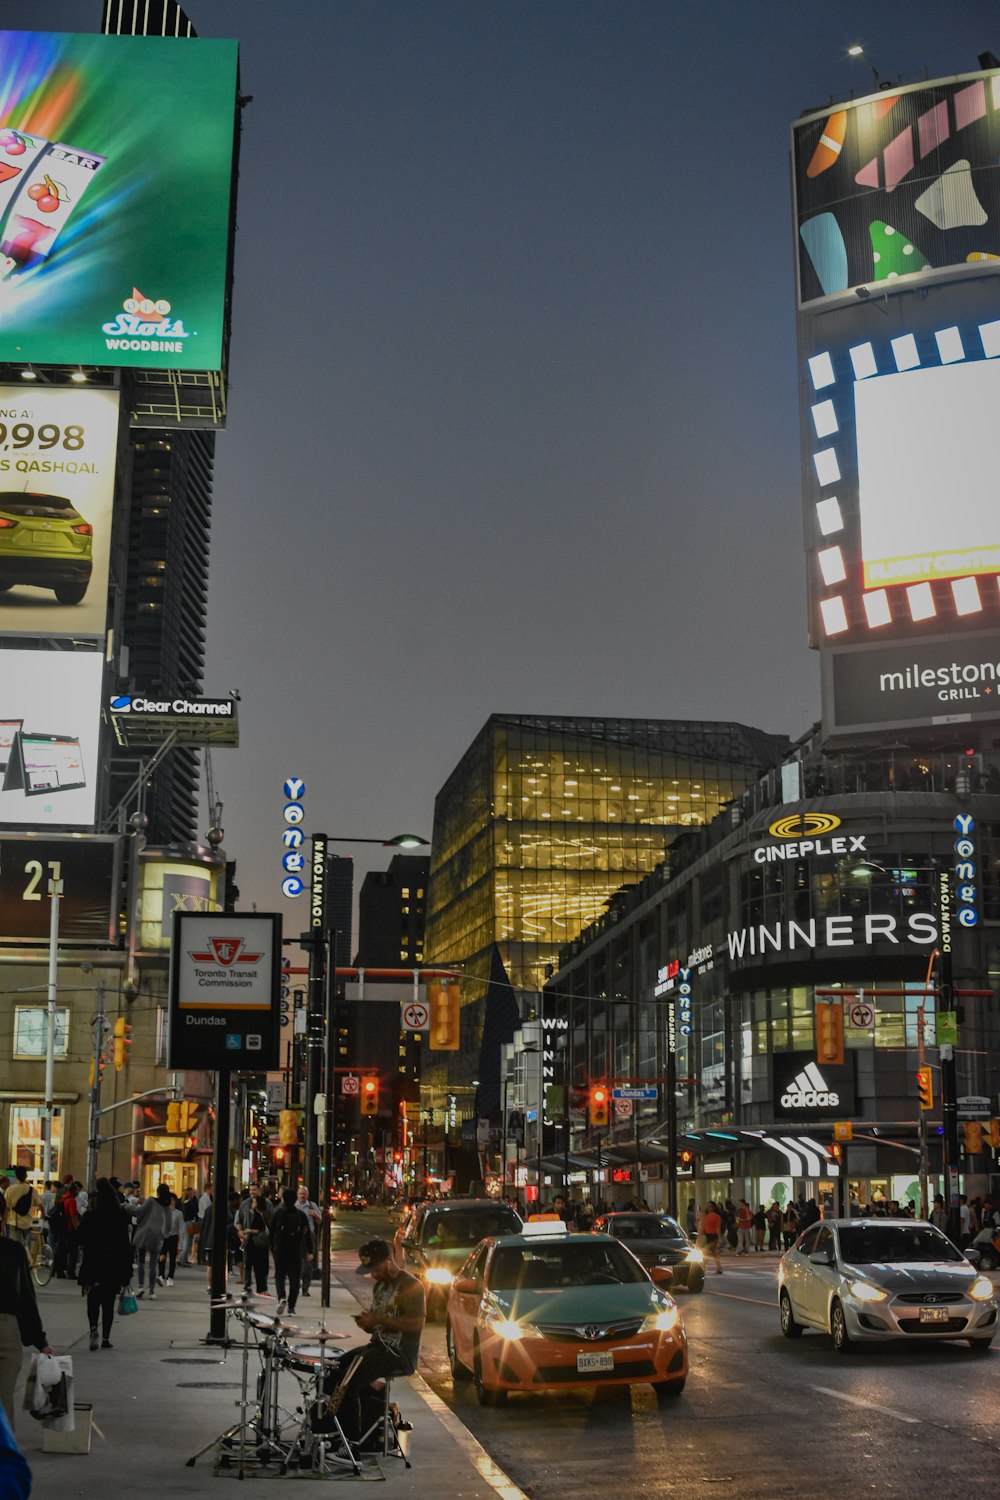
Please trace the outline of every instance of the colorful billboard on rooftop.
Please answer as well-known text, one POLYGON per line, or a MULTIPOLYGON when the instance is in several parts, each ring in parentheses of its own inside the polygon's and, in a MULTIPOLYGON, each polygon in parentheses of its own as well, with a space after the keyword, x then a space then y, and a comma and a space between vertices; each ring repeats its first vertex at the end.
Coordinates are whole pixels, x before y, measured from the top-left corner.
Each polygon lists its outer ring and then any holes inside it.
POLYGON ((0 32, 0 333, 4 359, 12 363, 71 364, 215 371, 221 367, 225 322, 238 44, 219 40, 0 32))

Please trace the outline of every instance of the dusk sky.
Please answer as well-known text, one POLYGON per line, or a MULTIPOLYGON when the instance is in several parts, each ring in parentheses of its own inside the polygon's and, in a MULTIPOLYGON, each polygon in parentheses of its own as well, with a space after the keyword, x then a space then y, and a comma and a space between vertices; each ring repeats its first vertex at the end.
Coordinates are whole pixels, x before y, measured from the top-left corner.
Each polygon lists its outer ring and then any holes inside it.
MULTIPOLYGON (((366 837, 431 832, 434 795, 491 711, 734 720, 797 736, 819 717, 819 660, 806 648, 788 128, 800 112, 872 87, 871 65, 845 54, 859 40, 883 79, 909 81, 976 70, 979 51, 1000 51, 1000 20, 995 4, 686 3, 573 0, 184 0, 201 35, 239 39, 244 112, 228 430, 217 441, 206 693, 240 689, 241 749, 214 756, 229 855, 238 860, 243 904, 284 911, 289 934, 306 926, 305 904, 280 900, 281 781, 291 773, 306 779, 306 829, 366 837)), ((0 24, 17 29, 97 31, 100 0, 4 0, 0 24)), ((358 877, 387 854, 357 848, 358 877)))

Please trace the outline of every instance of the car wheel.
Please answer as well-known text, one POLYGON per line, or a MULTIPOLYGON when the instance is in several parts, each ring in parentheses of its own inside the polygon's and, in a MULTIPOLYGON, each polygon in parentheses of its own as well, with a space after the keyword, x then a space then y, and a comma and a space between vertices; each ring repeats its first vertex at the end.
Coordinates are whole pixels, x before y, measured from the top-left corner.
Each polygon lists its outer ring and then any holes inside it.
POLYGON ((853 1352, 854 1346, 848 1331, 845 1311, 840 1301, 836 1299, 832 1305, 830 1317, 831 1332, 834 1348, 838 1353, 847 1354, 853 1352))
POLYGON ((452 1326, 449 1319, 446 1326, 446 1344, 450 1370, 454 1383, 468 1381, 471 1371, 458 1359, 452 1326))
POLYGON ((783 1335, 789 1339, 800 1338, 804 1331, 803 1325, 799 1324, 794 1317, 790 1298, 787 1290, 782 1290, 780 1295, 779 1306, 780 1324, 783 1335))
POLYGON ((505 1404, 507 1396, 506 1390, 490 1388, 484 1384, 480 1351, 477 1343, 474 1349, 474 1370, 473 1375, 477 1397, 480 1404, 485 1407, 497 1407, 505 1404))
POLYGON ((59 603, 67 605, 75 605, 81 603, 87 591, 87 583, 64 583, 54 587, 55 597, 59 603))
POLYGON ((686 1383, 686 1376, 676 1380, 654 1383, 653 1389, 659 1405, 664 1405, 681 1395, 686 1383))
POLYGON ((700 1293, 704 1290, 705 1282, 704 1272, 700 1271, 698 1273, 689 1275, 687 1286, 687 1291, 693 1294, 700 1293))
POLYGON ((991 1345, 991 1341, 983 1339, 971 1339, 968 1341, 970 1349, 973 1353, 981 1356, 986 1354, 990 1351, 991 1345))

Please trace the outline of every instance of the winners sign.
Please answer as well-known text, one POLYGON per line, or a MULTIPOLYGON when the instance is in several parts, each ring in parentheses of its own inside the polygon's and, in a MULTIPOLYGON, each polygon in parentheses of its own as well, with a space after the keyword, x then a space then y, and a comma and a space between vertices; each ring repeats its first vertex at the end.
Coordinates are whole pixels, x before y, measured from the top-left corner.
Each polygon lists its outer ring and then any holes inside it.
POLYGON ((170 970, 169 1067, 181 1069, 192 1068, 267 1071, 279 1067, 281 919, 277 914, 177 913, 174 918, 170 970))

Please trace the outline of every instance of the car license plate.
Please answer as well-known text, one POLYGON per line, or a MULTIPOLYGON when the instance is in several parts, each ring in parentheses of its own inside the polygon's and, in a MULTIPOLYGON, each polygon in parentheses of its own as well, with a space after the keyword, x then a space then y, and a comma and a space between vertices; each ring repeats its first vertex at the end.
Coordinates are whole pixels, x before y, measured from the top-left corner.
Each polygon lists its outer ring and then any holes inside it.
POLYGON ((577 1373, 587 1373, 599 1371, 612 1371, 614 1367, 613 1355, 609 1352, 605 1353, 577 1353, 577 1373))
POLYGON ((949 1313, 947 1307, 921 1307, 919 1311, 919 1320, 921 1324, 940 1323, 949 1321, 949 1313))

